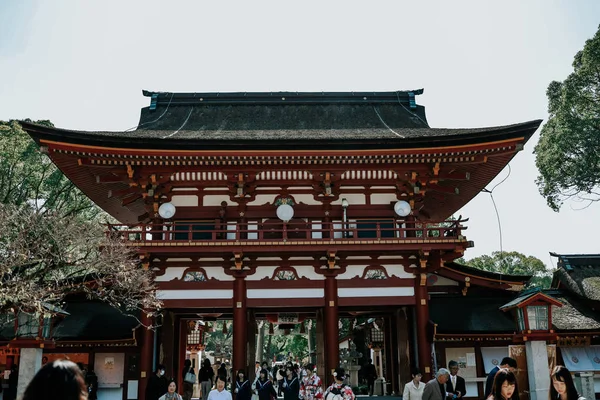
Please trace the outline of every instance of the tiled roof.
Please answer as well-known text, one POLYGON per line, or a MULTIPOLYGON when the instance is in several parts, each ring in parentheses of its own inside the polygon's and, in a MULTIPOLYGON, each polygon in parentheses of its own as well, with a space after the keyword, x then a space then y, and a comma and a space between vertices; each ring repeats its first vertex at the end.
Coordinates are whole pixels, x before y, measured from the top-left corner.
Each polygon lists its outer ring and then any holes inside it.
POLYGON ((558 267, 554 275, 552 286, 554 288, 562 287, 580 296, 596 301, 600 301, 600 255, 596 254, 563 255, 552 253, 550 254, 558 258, 558 267))

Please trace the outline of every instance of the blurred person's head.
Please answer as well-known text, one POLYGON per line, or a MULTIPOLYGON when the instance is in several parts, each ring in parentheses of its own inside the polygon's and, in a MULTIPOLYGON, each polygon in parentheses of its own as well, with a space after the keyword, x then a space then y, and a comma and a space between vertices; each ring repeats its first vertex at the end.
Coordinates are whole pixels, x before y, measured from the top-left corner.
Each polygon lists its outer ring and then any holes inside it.
POLYGON ((519 400, 519 396, 517 386, 516 376, 510 369, 506 368, 501 368, 496 374, 494 378, 492 389, 492 393, 494 396, 494 400, 519 400))
POLYGON ((36 374, 27 387, 23 396, 22 400, 37 400, 41 399, 50 400, 86 400, 88 393, 83 374, 80 368, 73 362, 66 360, 56 360, 45 364, 36 374))

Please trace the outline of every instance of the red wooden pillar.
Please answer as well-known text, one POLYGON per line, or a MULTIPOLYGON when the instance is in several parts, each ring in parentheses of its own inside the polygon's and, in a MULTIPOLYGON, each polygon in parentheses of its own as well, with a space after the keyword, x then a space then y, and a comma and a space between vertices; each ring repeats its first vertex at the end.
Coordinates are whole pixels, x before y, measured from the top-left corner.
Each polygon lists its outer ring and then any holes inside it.
POLYGON ((325 346, 326 352, 325 363, 326 371, 323 375, 326 380, 331 376, 332 370, 339 366, 339 329, 338 325, 339 321, 337 283, 335 275, 327 275, 325 281, 325 346))
POLYGON ((246 356, 247 354, 247 332, 248 326, 246 300, 246 282, 243 275, 235 276, 233 299, 233 358, 232 365, 234 372, 246 368, 247 364, 246 356))
POLYGON ((154 339, 154 330, 146 328, 152 325, 152 318, 148 317, 146 312, 142 311, 140 321, 142 324, 141 346, 140 363, 140 378, 138 384, 138 395, 140 398, 144 398, 148 379, 153 372, 152 361, 153 363, 154 339))
POLYGON ((427 274, 424 272, 418 275, 415 283, 416 313, 417 335, 418 355, 419 367, 424 376, 422 380, 426 382, 431 379, 431 345, 429 342, 428 334, 429 314, 429 309, 428 307, 429 299, 427 287, 427 274))

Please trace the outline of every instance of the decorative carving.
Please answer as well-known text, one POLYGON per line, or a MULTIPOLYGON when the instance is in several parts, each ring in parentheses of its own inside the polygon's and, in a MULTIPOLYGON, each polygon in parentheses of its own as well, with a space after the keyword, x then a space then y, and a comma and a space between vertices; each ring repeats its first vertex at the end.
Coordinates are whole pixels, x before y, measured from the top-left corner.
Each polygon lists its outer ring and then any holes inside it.
POLYGON ((183 277, 183 281, 190 282, 204 282, 208 281, 208 280, 204 271, 202 270, 198 270, 196 271, 190 271, 186 273, 183 277))
POLYGON ((389 275, 384 267, 380 266, 370 266, 366 268, 365 269, 361 278, 364 279, 375 280, 390 279, 389 275))

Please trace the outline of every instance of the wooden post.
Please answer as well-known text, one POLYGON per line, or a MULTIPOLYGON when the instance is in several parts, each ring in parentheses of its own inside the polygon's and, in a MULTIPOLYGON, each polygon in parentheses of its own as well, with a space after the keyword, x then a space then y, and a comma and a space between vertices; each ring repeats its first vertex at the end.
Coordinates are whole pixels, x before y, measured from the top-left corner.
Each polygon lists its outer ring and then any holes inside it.
POLYGON ((248 335, 247 331, 248 327, 246 300, 246 283, 243 275, 241 274, 235 276, 233 299, 233 359, 232 366, 234 371, 246 368, 247 364, 246 360, 248 335))
POLYGON ((140 321, 143 326, 139 329, 142 329, 141 341, 140 368, 140 375, 138 383, 138 395, 140 398, 144 397, 148 379, 154 371, 152 367, 154 350, 154 331, 146 327, 152 326, 152 318, 148 317, 146 312, 142 311, 140 321))
POLYGON ((326 371, 322 374, 326 378, 331 376, 332 370, 339 366, 339 326, 338 328, 339 318, 338 309, 337 282, 334 275, 327 275, 325 281, 325 339, 326 357, 325 364, 326 371))
POLYGON ((431 379, 432 374, 431 365, 431 345, 428 336, 429 312, 428 306, 429 298, 427 289, 426 274, 427 273, 423 272, 419 275, 424 275, 426 276, 417 276, 415 282, 416 312, 417 336, 419 367, 423 375, 423 381, 426 382, 431 379))

